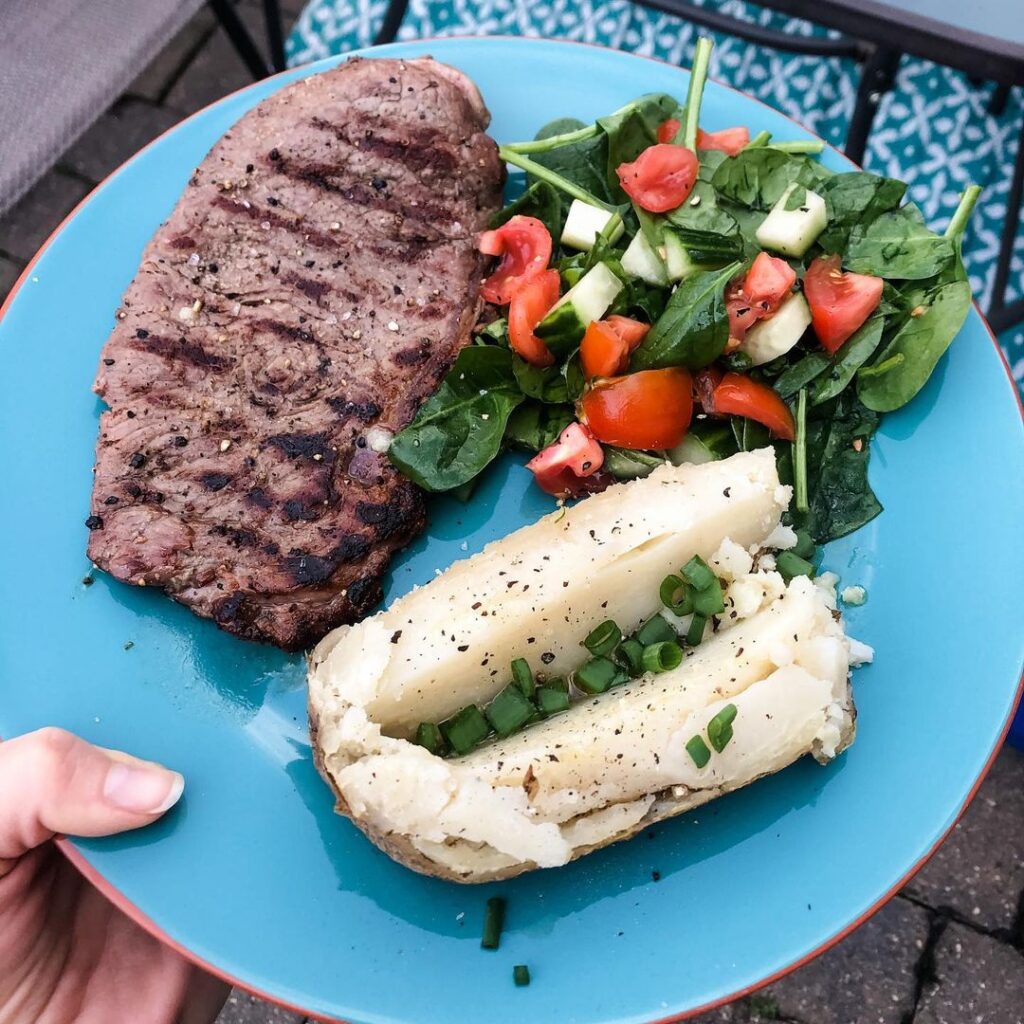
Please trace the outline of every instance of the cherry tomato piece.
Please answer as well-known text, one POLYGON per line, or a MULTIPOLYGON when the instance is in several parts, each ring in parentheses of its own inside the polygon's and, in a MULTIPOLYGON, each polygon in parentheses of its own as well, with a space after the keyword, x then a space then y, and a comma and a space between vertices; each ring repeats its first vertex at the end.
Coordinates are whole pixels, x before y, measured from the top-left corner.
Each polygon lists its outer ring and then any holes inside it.
POLYGON ((807 269, 804 279, 804 293, 811 311, 813 328, 823 347, 830 353, 835 353, 849 337, 859 329, 879 305, 883 289, 883 279, 874 276, 842 271, 840 256, 817 257, 807 269))
POLYGON ((669 118, 660 124, 657 133, 657 142, 663 144, 672 143, 681 126, 680 120, 669 118))
POLYGON ((726 306, 730 323, 730 340, 736 348, 751 327, 760 320, 770 318, 789 294, 797 278, 796 273, 784 259, 760 252, 744 277, 731 282, 726 291, 726 306))
POLYGON ((512 348, 519 356, 532 365, 545 368, 554 364, 554 357, 544 342, 533 331, 559 298, 560 276, 556 269, 542 271, 531 279, 520 285, 511 300, 508 317, 509 340, 512 348))
POLYGON ((675 367, 666 369, 642 371, 602 382, 585 393, 580 403, 587 423, 595 438, 605 443, 627 448, 655 450, 673 447, 681 441, 689 426, 692 415, 692 377, 685 368, 675 367))
POLYGON ((713 399, 715 389, 723 378, 723 370, 713 365, 696 372, 694 384, 694 391, 696 399, 705 413, 709 415, 714 415, 715 411, 713 399))
POLYGON ((624 373, 627 368, 630 354, 640 343, 650 329, 650 325, 619 315, 613 315, 601 321, 594 321, 589 324, 580 348, 581 365, 587 380, 597 377, 612 377, 624 373))
POLYGON ((687 199, 695 184, 699 168, 698 158, 691 149, 678 145, 660 143, 648 147, 639 154, 634 162, 620 164, 616 171, 622 188, 637 205, 650 212, 661 213, 674 209, 687 199))
POLYGON ((592 321, 588 326, 580 347, 580 359, 585 378, 589 380, 595 377, 612 377, 624 372, 628 364, 629 350, 626 343, 608 322, 602 321, 592 321))
POLYGON ((497 305, 507 305, 520 286, 547 268, 552 252, 552 241, 550 233, 541 221, 532 217, 517 215, 495 230, 483 232, 478 239, 478 249, 485 254, 502 257, 498 267, 482 284, 481 293, 486 300, 497 305))
POLYGON ((614 314, 607 317, 606 321, 626 344, 630 353, 639 345, 650 329, 650 325, 622 315, 614 314))
POLYGON ((731 372, 725 374, 715 388, 712 399, 715 413, 722 415, 734 415, 752 419, 766 426, 774 436, 791 441, 795 438, 795 423, 789 408, 778 394, 770 387, 740 374, 731 372))
POLYGON ((697 149, 702 150, 719 150, 733 157, 749 144, 750 138, 749 130, 745 127, 734 127, 715 132, 708 132, 698 129, 697 138, 697 149))
POLYGON ((603 464, 604 456, 603 450, 590 431, 579 423, 572 423, 563 430, 556 441, 537 454, 526 466, 534 475, 536 484, 547 493, 557 497, 564 497, 595 489, 583 481, 597 474, 603 464))

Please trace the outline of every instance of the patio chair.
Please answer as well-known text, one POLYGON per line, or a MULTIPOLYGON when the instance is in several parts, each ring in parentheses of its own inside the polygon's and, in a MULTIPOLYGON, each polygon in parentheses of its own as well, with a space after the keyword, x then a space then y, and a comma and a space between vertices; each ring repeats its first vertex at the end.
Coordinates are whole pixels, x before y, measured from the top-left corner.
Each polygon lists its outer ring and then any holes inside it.
MULTIPOLYGON (((0 5, 0 216, 10 209, 127 87, 141 70, 195 14, 205 0, 1 0, 0 5)), ((210 0, 210 7, 255 79, 284 68, 281 21, 277 0, 263 0, 271 67, 266 63, 229 0, 210 0)))

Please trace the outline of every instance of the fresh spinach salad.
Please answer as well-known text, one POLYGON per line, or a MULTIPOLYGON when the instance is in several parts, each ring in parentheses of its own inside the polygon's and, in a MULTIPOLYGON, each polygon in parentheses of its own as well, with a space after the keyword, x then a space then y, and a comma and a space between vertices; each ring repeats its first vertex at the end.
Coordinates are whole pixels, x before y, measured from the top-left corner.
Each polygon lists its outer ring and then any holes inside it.
POLYGON ((795 488, 790 518, 809 557, 818 545, 855 531, 882 511, 868 480, 869 445, 882 414, 907 404, 921 389, 966 319, 972 297, 961 257, 962 237, 981 189, 969 187, 944 234, 932 232, 900 181, 860 171, 834 173, 815 159, 823 143, 779 141, 745 126, 707 133, 698 127, 711 43, 699 41, 685 103, 664 94, 647 94, 589 125, 565 118, 550 122, 532 140, 499 147, 505 161, 525 172, 524 192, 501 211, 478 245, 501 260, 481 289, 490 311, 440 387, 390 446, 391 460, 426 490, 468 496, 481 473, 506 448, 535 453, 528 465, 541 488, 558 497, 575 496, 648 473, 664 461, 698 463, 773 444, 782 480, 795 488))

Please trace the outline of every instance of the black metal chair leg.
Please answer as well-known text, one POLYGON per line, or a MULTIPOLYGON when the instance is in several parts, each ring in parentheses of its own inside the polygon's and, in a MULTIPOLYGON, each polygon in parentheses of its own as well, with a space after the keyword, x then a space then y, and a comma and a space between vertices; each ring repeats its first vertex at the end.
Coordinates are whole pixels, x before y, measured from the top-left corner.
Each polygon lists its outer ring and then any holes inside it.
POLYGON ((893 86, 901 55, 899 51, 877 46, 867 60, 861 74, 854 111, 848 129, 844 152, 850 159, 859 164, 863 163, 867 142, 876 113, 884 95, 893 86))
POLYGON ((1010 305, 1006 304, 1006 290, 1021 217, 1021 205, 1024 198, 1024 129, 1023 127, 1018 142, 1013 176, 1008 196, 1006 218, 1001 239, 988 314, 988 319, 994 331, 1001 332, 1024 319, 1024 298, 1010 305))
POLYGON ((274 70, 280 72, 286 69, 282 20, 278 0, 263 0, 264 17, 270 57, 274 70))
POLYGON ((266 77, 273 72, 263 58, 229 0, 209 0, 210 6, 238 54, 254 78, 259 80, 266 77))
POLYGON ((988 105, 988 112, 994 116, 1001 116, 1005 111, 1009 96, 1010 90, 1010 86, 1003 84, 996 84, 991 95, 988 105))
POLYGON ((394 41, 396 37, 408 7, 409 0, 391 0, 380 28, 374 40, 373 45, 380 45, 394 41))

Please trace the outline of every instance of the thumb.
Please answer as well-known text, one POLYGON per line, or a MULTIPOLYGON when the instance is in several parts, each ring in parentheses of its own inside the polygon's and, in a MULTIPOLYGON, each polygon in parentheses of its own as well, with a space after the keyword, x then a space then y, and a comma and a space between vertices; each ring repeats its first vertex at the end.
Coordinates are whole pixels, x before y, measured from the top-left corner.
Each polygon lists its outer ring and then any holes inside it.
POLYGON ((60 833, 84 836, 109 835, 149 824, 175 804, 183 791, 183 776, 153 763, 94 746, 64 730, 47 728, 0 743, 0 874, 4 874, 5 861, 12 861, 60 833))

